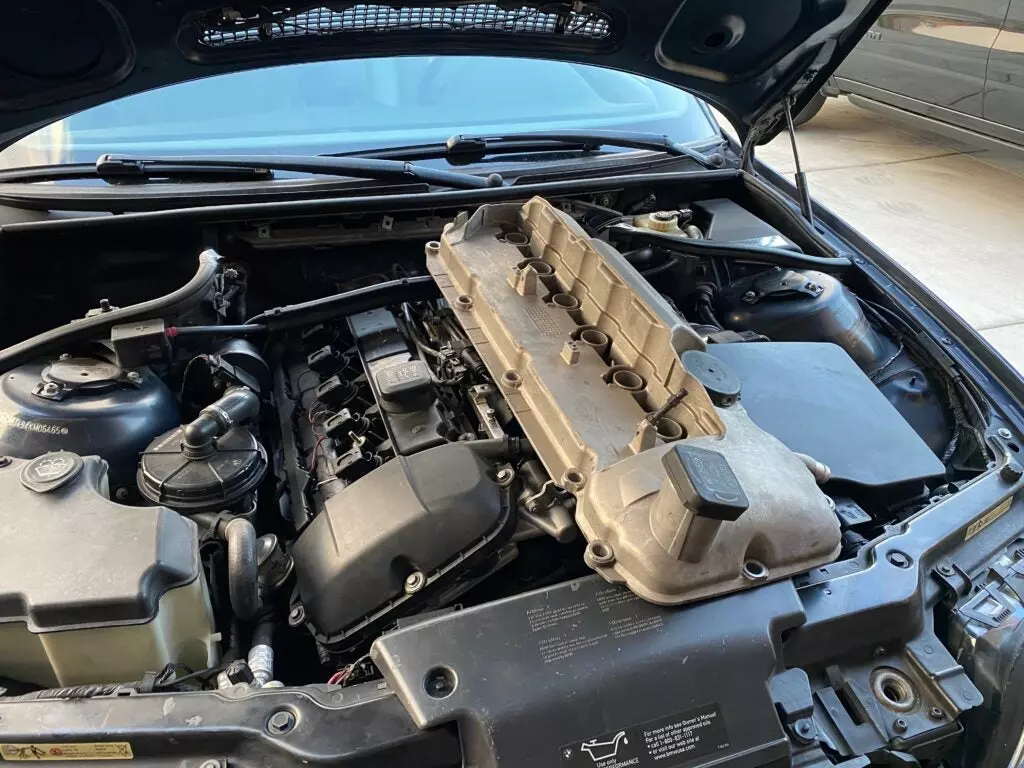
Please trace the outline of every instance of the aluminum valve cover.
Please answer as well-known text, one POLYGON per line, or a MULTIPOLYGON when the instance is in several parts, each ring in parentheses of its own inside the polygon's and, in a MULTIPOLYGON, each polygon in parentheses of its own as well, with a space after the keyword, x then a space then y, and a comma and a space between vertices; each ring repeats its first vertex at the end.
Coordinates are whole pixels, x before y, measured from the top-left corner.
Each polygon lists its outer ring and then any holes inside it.
POLYGON ((539 197, 524 204, 489 204, 448 224, 440 242, 427 243, 427 266, 552 477, 576 497, 576 522, 587 540, 586 562, 610 581, 625 582, 636 594, 655 603, 678 604, 783 578, 833 560, 840 550, 840 524, 803 458, 755 425, 738 402, 713 404, 707 390, 683 364, 682 354, 704 348, 700 337, 611 245, 589 237, 572 218, 539 197))

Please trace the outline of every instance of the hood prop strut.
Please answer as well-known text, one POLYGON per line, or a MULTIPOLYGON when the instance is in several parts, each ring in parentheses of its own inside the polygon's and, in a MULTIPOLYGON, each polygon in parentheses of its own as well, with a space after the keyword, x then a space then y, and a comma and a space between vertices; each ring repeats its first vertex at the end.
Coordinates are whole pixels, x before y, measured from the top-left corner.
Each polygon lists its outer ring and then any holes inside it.
POLYGON ((795 183, 799 197, 800 208, 804 217, 813 228, 815 223, 808 185, 806 177, 801 167, 792 114, 792 100, 787 98, 785 102, 785 112, 795 166, 795 183))

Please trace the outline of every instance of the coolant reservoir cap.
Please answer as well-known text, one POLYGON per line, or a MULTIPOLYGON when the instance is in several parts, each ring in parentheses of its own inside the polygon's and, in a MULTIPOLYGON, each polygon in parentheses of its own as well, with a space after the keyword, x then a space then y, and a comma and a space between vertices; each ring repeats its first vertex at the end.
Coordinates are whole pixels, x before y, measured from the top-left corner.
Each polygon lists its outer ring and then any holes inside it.
POLYGON ((44 454, 34 459, 25 465, 20 474, 20 480, 23 486, 38 493, 44 493, 61 488, 76 477, 83 468, 83 459, 76 454, 66 451, 57 451, 44 454))
POLYGON ((707 391, 713 403, 719 406, 729 406, 739 398, 741 390, 740 380, 733 370, 719 359, 708 353, 696 350, 691 350, 683 353, 682 358, 683 367, 701 383, 707 391))

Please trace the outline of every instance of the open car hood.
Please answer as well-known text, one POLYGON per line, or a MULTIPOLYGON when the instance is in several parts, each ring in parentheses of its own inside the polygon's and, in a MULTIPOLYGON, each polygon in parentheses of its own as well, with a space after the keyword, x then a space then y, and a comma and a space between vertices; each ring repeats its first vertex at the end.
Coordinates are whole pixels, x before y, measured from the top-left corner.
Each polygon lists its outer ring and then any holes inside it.
POLYGON ((601 0, 597 2, 431 3, 410 1, 393 5, 341 2, 225 5, 199 0, 53 0, 8 8, 0 60, 0 144, 5 145, 45 124, 93 105, 145 90, 225 72, 310 60, 417 54, 475 54, 547 58, 605 66, 663 80, 702 97, 725 114, 745 140, 766 141, 784 125, 782 106, 788 98, 797 110, 814 94, 885 6, 888 0, 652 0, 601 0))

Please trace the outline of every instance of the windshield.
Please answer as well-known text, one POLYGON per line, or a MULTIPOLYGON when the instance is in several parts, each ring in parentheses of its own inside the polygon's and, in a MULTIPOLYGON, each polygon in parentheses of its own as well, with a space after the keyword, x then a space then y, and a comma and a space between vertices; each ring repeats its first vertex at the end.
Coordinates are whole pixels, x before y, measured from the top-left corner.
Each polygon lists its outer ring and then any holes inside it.
POLYGON ((453 134, 487 134, 550 130, 606 129, 654 132, 685 143, 719 135, 707 109, 698 99, 672 86, 633 75, 592 66, 540 60, 449 56, 415 56, 308 63, 219 75, 135 95, 83 111, 37 131, 0 152, 0 168, 95 161, 101 153, 116 153, 151 156, 190 154, 322 154, 443 141, 453 134))

